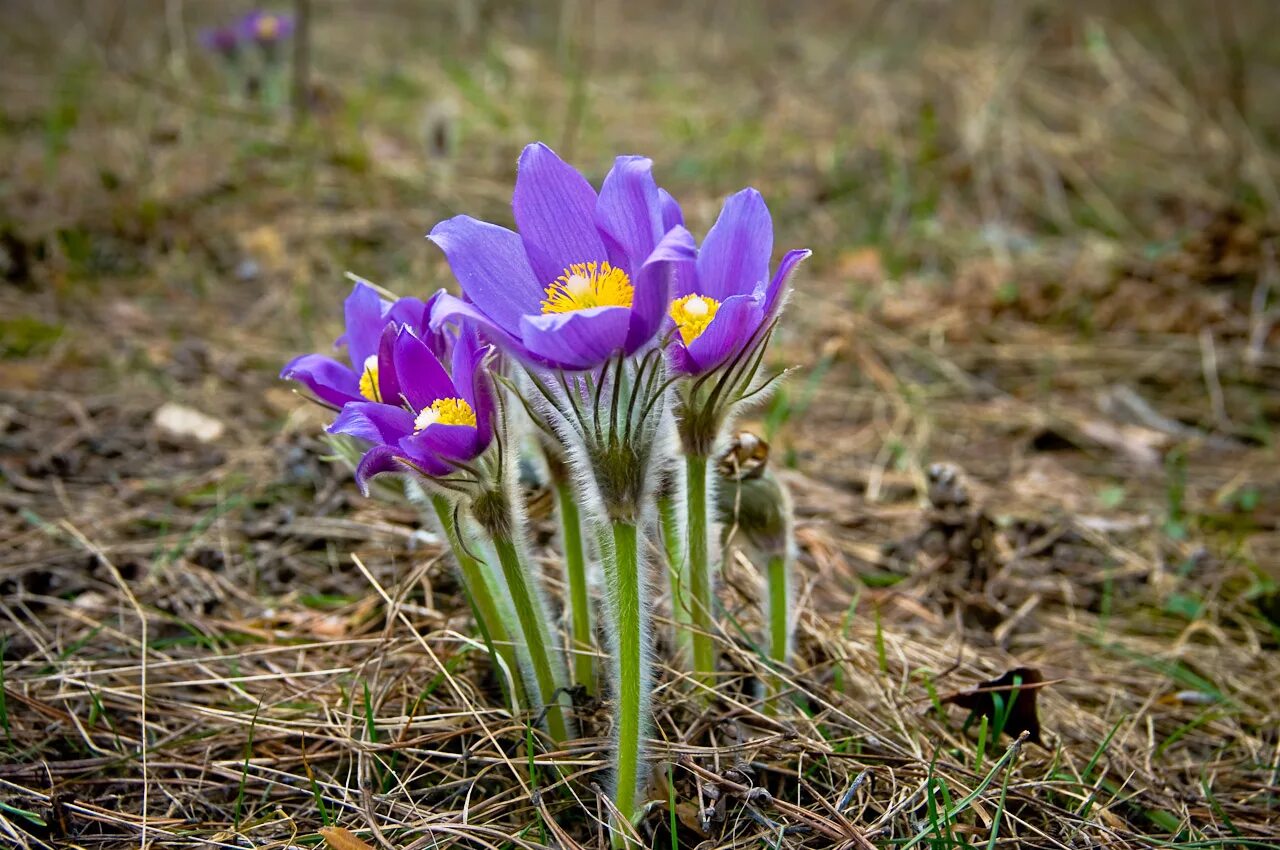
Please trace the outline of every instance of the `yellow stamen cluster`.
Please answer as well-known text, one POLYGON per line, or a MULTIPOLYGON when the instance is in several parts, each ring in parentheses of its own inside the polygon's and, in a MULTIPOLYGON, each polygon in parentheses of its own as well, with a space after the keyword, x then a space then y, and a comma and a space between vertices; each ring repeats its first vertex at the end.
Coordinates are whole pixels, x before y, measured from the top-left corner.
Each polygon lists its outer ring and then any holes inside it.
POLYGON ((596 307, 632 307, 634 291, 627 273, 606 261, 601 263, 592 262, 571 264, 558 279, 545 289, 546 299, 541 302, 542 314, 563 313, 596 307))
POLYGON ((274 40, 278 36, 280 28, 280 24, 279 20, 275 15, 265 14, 256 19, 256 36, 260 39, 266 41, 274 40))
POLYGON ((673 301, 669 309, 669 315, 676 324, 684 343, 688 345, 698 338, 706 329, 714 318, 721 304, 716 299, 696 294, 691 294, 673 301))
POLYGON ((359 384, 360 395, 371 401, 382 402, 378 379, 378 359, 376 355, 370 355, 363 364, 359 384))
POLYGON ((464 399, 455 397, 438 399, 429 407, 424 409, 417 414, 414 425, 415 434, 434 424, 457 425, 468 425, 473 427, 477 426, 477 418, 470 404, 464 399))

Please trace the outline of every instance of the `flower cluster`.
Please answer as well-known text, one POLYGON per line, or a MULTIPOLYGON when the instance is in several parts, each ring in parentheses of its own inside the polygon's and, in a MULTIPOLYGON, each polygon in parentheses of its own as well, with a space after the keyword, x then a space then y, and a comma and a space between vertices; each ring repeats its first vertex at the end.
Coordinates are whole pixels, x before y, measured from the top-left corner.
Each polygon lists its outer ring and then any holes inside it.
POLYGON ((791 251, 772 272, 773 226, 765 201, 753 188, 730 196, 699 249, 674 198, 655 183, 650 159, 619 156, 598 190, 543 144, 532 144, 521 155, 513 199, 515 230, 460 215, 436 225, 428 237, 444 254, 461 289, 460 297, 441 291, 427 299, 384 300, 371 285, 359 282, 345 303, 347 363, 314 354, 296 358, 282 372, 338 413, 329 430, 358 440, 366 447, 355 476, 363 491, 379 473, 405 473, 426 488, 455 555, 479 627, 512 681, 511 693, 538 711, 556 743, 574 732, 568 685, 595 692, 593 610, 586 569, 599 562, 607 590, 599 602, 610 650, 607 689, 615 703, 614 840, 621 844, 632 834, 651 682, 649 613, 659 594, 645 582, 645 540, 660 533, 667 546, 670 601, 683 645, 693 648, 694 680, 708 695, 716 673, 714 609, 716 477, 706 472, 736 413, 770 385, 761 363, 786 294, 789 277, 808 251, 791 251), (526 521, 515 469, 522 444, 541 446, 559 496, 571 640, 558 641, 541 576, 525 553, 526 521))
POLYGON ((294 17, 261 10, 255 10, 228 24, 212 27, 201 31, 198 42, 208 50, 227 59, 236 59, 245 47, 256 46, 265 52, 274 52, 280 44, 292 36, 294 29, 294 17))
POLYGON ((284 72, 283 61, 284 57, 283 46, 294 35, 295 23, 293 16, 264 10, 254 10, 229 23, 204 29, 198 35, 198 41, 203 48, 220 59, 234 95, 260 100, 269 106, 279 106, 283 93, 284 72))

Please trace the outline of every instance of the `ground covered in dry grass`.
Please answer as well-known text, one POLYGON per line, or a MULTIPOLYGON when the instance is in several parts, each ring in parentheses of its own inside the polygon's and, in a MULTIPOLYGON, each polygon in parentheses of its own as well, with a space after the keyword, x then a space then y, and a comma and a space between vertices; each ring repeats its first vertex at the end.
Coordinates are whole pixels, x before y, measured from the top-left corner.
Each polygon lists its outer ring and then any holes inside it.
POLYGON ((618 152, 645 152, 703 233, 725 193, 752 183, 772 202, 781 247, 812 246, 774 356, 802 369, 749 426, 768 437, 797 501, 803 577, 792 710, 768 718, 750 694, 762 670, 754 570, 732 563, 722 587, 721 678, 710 707, 676 669, 664 669, 657 690, 652 793, 639 833, 653 847, 1263 847, 1280 840, 1280 348, 1277 31, 1266 4, 1177 3, 1117 15, 1102 5, 851 3, 792 10, 789 4, 504 4, 367 4, 315 1, 310 116, 299 124, 230 98, 191 35, 225 10, 217 3, 8 3, 0 17, 0 643, 0 845, 26 847, 314 847, 324 826, 342 826, 371 847, 601 847, 609 694, 581 699, 582 740, 551 752, 526 718, 506 711, 440 548, 407 505, 363 500, 318 437, 322 417, 274 378, 288 356, 328 345, 351 269, 396 292, 424 294, 447 282, 446 266, 421 237, 436 220, 460 211, 504 221, 517 151, 542 138, 598 179, 618 152), (172 419, 175 403, 213 418, 206 433, 172 419))

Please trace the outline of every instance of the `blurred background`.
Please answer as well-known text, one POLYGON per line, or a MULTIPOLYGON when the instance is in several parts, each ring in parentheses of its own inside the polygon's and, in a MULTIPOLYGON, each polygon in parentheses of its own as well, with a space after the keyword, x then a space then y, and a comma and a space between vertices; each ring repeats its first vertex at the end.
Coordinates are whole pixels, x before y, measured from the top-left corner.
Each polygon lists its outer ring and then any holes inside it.
MULTIPOLYGON (((889 478, 922 493, 927 463, 945 456, 999 480, 1039 445, 1089 451, 1046 453, 1106 478, 1052 493, 1125 489, 1131 460, 1163 486, 1167 457, 1195 465, 1181 446, 1268 447, 1277 413, 1277 160, 1280 23, 1269 3, 945 2, 710 3, 306 2, 269 5, 193 0, 74 2, 5 2, 0 125, 0 342, 4 389, 18 393, 7 432, 33 435, 41 470, 56 458, 48 435, 71 426, 64 448, 79 462, 113 465, 76 436, 90 420, 124 441, 119 456, 165 474, 173 459, 140 451, 157 405, 174 400, 216 420, 249 467, 317 424, 274 373, 295 352, 325 349, 336 335, 349 271, 401 294, 424 294, 450 283, 445 263, 422 237, 436 221, 461 212, 506 223, 516 155, 529 140, 545 140, 597 182, 618 152, 647 154, 701 236, 727 193, 753 184, 770 200, 779 248, 812 247, 779 347, 778 364, 806 366, 758 423, 789 460, 877 498, 889 478)), ((1218 502, 1249 483, 1223 471, 1205 489, 1218 502)))
MULTIPOLYGON (((1044 2, 1005 0, 626 2, 216 2, 212 0, 5 0, 0 5, 0 557, 10 681, 68 654, 92 666, 132 658, 134 644, 101 644, 94 628, 142 604, 158 649, 180 658, 243 641, 378 635, 377 599, 348 553, 389 587, 420 554, 414 511, 361 499, 318 437, 325 417, 275 377, 293 354, 330 348, 352 271, 396 293, 422 295, 451 284, 444 260, 422 237, 439 220, 462 212, 506 224, 517 155, 526 142, 544 140, 597 183, 619 153, 646 154, 701 238, 726 194, 752 184, 771 204, 778 248, 812 247, 772 356, 776 367, 803 367, 747 425, 768 438, 797 495, 808 607, 820 622, 861 622, 870 602, 916 668, 948 664, 925 649, 956 637, 1074 671, 1080 740, 1095 743, 1148 696, 1190 681, 1141 662, 1191 629, 1223 636, 1214 646, 1179 641, 1177 661, 1266 716, 1278 671, 1256 647, 1276 638, 1280 568, 1280 350, 1280 17, 1273 2, 1044 2), (969 634, 940 575, 976 541, 1037 566, 988 595, 1009 628, 969 634), (1128 652, 1091 655, 1060 635, 1080 618, 1123 634, 1128 652), (964 500, 931 490, 931 464, 951 463, 967 481, 964 500), (1103 671, 1140 684, 1132 696, 1097 686, 1103 671), (937 518, 959 504, 968 520, 937 518)), ((444 568, 411 594, 429 625, 465 627, 444 568)), ((1177 819, 1186 805, 1171 763, 1136 756, 1131 768, 1167 790, 1177 819)), ((28 728, 24 762, 76 751, 38 723, 28 728)), ((180 796, 194 818, 227 819, 235 776, 223 795, 180 796)), ((133 723, 139 693, 122 684, 92 711, 133 723)), ((188 691, 192 702, 249 707, 261 694, 188 691)), ((202 715, 229 735, 223 758, 240 759, 243 725, 202 715)), ((191 716, 171 705, 152 720, 175 734, 191 716)), ((1191 735, 1161 755, 1195 761, 1191 735)), ((136 786, 121 787, 121 810, 137 811, 136 786)))

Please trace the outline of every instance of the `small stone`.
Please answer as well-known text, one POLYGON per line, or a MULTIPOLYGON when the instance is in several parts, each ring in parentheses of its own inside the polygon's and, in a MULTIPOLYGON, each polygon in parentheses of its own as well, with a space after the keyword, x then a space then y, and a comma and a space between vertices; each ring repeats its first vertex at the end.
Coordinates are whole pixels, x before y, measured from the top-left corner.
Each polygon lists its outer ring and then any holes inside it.
POLYGON ((206 444, 214 442, 221 438, 226 430, 225 424, 219 420, 193 408, 173 402, 166 402, 156 410, 153 419, 155 426, 168 436, 182 440, 193 440, 206 444))

